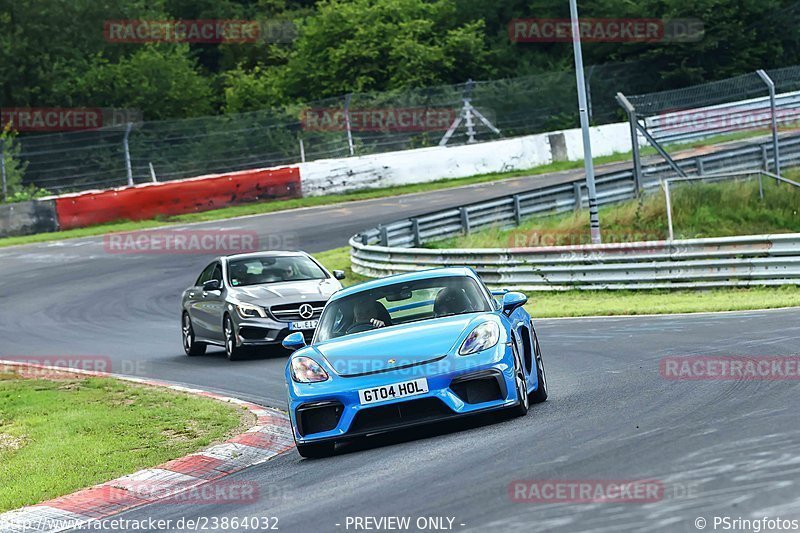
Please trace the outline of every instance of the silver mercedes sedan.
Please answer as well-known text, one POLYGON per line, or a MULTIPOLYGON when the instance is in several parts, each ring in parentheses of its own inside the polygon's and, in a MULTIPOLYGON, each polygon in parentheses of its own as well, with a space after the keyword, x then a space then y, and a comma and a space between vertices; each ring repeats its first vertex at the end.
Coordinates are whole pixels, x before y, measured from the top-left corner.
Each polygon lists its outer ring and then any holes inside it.
POLYGON ((312 257, 304 252, 269 251, 219 257, 205 267, 193 286, 184 291, 182 297, 182 334, 184 351, 190 356, 204 354, 208 345, 223 346, 230 361, 239 358, 247 348, 262 346, 277 346, 290 333, 300 331, 310 341, 322 310, 331 295, 342 288, 340 280, 345 278, 344 272, 336 270, 330 272, 312 257))

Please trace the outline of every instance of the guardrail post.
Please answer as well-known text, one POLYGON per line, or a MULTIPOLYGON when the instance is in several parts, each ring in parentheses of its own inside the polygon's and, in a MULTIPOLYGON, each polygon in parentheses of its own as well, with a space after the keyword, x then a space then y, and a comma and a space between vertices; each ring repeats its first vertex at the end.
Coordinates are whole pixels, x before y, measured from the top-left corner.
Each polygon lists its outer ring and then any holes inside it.
POLYGON ((761 146, 762 162, 763 170, 768 171, 769 171, 769 161, 767 151, 767 146, 763 144, 761 146))
POLYGON ((696 159, 696 163, 698 175, 702 176, 705 172, 703 159, 701 157, 697 157, 696 159))
POLYGON ((465 235, 470 234, 470 223, 468 209, 467 207, 460 207, 461 223, 462 229, 465 235))
POLYGON ((361 233, 359 236, 362 244, 364 245, 368 245, 369 244, 368 240, 369 241, 368 235, 365 233, 361 233))
POLYGON ((383 246, 389 246, 389 244, 388 231, 386 227, 381 225, 380 227, 379 225, 380 237, 380 244, 383 246))
POLYGON ((582 209, 582 184, 578 182, 574 182, 573 184, 574 200, 575 198, 574 205, 574 210, 578 210, 582 209))
POLYGON ((419 222, 417 218, 411 218, 412 225, 413 245, 415 247, 420 247, 421 245, 419 222))
POLYGON ((521 223, 521 208, 519 195, 515 194, 513 197, 513 212, 515 224, 518 227, 521 223))

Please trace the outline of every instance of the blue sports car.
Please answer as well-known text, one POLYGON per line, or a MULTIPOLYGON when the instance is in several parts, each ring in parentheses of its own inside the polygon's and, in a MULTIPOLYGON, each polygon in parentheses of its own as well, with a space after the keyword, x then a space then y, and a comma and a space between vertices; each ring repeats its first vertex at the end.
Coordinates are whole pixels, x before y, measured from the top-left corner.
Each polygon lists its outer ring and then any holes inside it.
POLYGON ((547 400, 547 387, 542 355, 530 315, 522 308, 528 297, 517 292, 491 293, 473 270, 459 267, 438 269, 393 276, 353 286, 335 293, 325 307, 311 344, 307 346, 302 333, 289 334, 282 344, 293 351, 286 368, 289 410, 298 452, 305 457, 319 457, 333 453, 336 442, 444 419, 494 410, 510 409, 520 416, 527 414, 529 404, 547 400))

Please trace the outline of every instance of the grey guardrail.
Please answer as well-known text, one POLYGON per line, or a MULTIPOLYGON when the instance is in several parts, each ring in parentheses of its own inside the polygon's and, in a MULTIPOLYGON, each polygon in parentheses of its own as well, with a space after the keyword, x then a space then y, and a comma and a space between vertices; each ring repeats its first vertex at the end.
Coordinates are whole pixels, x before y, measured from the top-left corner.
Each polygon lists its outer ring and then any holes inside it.
MULTIPOLYGON (((676 241, 660 241, 619 244, 518 248, 508 242, 508 248, 484 249, 422 249, 425 243, 462 235, 487 227, 513 227, 529 216, 553 214, 581 208, 587 205, 583 179, 568 182, 398 221, 365 230, 350 239, 352 271, 370 278, 446 265, 466 265, 475 268, 489 285, 531 290, 701 287, 800 283, 800 234, 769 235, 676 241)), ((766 145, 752 145, 677 161, 687 173, 699 175, 720 172, 756 172, 768 166, 772 150, 766 145)), ((632 170, 597 175, 597 202, 602 205, 635 198, 635 186, 632 170)), ((782 140, 780 156, 783 168, 800 165, 800 135, 782 140)), ((643 168, 643 190, 658 188, 661 178, 675 176, 667 164, 656 164, 643 168)))

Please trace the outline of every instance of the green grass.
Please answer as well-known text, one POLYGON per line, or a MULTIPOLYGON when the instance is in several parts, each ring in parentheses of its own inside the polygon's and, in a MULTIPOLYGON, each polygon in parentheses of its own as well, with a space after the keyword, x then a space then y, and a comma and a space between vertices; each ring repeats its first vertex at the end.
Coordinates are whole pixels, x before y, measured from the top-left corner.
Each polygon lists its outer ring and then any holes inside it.
POLYGON ((0 512, 36 503, 174 459, 226 438, 242 425, 244 412, 239 408, 209 399, 193 397, 185 394, 145 387, 106 378, 23 379, 16 374, 0 368, 0 503, 0 512))
POLYGON ((540 292, 528 293, 529 301, 526 308, 534 318, 657 314, 749 310, 800 306, 800 287, 786 286, 782 287, 757 287, 734 289, 659 291, 584 291, 540 292))
MULTIPOLYGON (((786 185, 780 185, 764 177, 764 201, 759 198, 758 183, 756 179, 732 182, 675 184, 671 187, 673 223, 676 239, 772 233, 800 232, 800 189, 786 185)), ((588 210, 561 215, 533 218, 523 221, 520 227, 511 229, 491 228, 464 236, 428 243, 430 248, 484 248, 579 244, 590 243, 588 210)), ((642 198, 600 208, 600 220, 604 242, 610 243, 667 239, 668 235, 666 204, 663 191, 642 198)))

